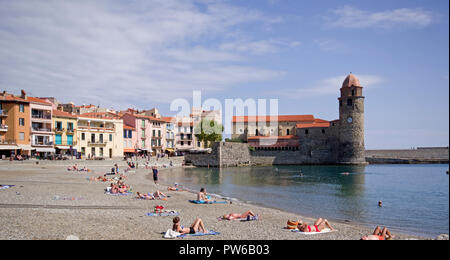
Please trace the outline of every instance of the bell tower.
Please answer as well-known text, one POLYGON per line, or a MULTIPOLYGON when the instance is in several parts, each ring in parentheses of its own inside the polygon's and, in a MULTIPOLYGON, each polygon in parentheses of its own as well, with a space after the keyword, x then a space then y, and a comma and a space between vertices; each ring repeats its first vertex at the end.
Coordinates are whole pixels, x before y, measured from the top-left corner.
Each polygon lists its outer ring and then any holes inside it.
POLYGON ((364 102, 365 98, 362 92, 363 88, 360 83, 357 77, 351 73, 349 74, 344 81, 341 90, 340 88, 339 107, 339 164, 366 164, 365 157, 364 130, 364 102))

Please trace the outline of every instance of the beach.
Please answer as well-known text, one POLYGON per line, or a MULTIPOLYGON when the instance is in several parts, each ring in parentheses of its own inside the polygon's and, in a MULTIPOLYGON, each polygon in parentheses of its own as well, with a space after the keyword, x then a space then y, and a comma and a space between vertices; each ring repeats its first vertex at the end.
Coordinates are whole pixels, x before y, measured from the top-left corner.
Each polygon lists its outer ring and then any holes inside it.
MULTIPOLYGON (((151 175, 151 169, 145 169, 143 163, 139 163, 139 169, 125 173, 125 183, 131 186, 133 192, 152 193, 159 190, 171 197, 166 200, 139 200, 133 195, 114 196, 104 194, 104 189, 111 183, 90 181, 88 177, 96 177, 108 172, 116 162, 122 174, 126 168, 126 163, 122 161, 107 160, 103 161, 38 161, 12 162, 0 161, 0 185, 16 185, 11 188, 0 190, 0 239, 5 240, 62 240, 73 237, 83 240, 163 240, 163 233, 172 228, 172 217, 150 217, 145 214, 152 212, 156 205, 163 205, 165 209, 179 212, 182 226, 190 226, 197 217, 204 221, 206 228, 221 233, 215 236, 185 237, 184 240, 329 240, 357 240, 364 236, 372 233, 375 227, 371 228, 352 223, 342 223, 330 221, 332 226, 338 231, 323 234, 305 235, 285 229, 287 221, 301 219, 312 225, 316 219, 309 218, 278 210, 235 201, 231 204, 222 204, 200 205, 189 203, 188 200, 196 199, 196 194, 185 191, 168 191, 165 184, 154 185, 151 175), (230 213, 243 213, 249 209, 260 216, 260 220, 247 222, 235 221, 219 221, 217 217, 230 213), (88 173, 67 171, 67 167, 77 163, 80 168, 86 166, 93 171, 88 173)), ((421 237, 395 233, 396 239, 426 239, 421 237)), ((168 165, 168 159, 158 161, 159 165, 168 165)), ((168 171, 160 167, 159 174, 164 175, 168 171)), ((173 167, 181 167, 181 163, 175 163, 173 167)), ((316 216, 324 218, 328 216, 316 216)))

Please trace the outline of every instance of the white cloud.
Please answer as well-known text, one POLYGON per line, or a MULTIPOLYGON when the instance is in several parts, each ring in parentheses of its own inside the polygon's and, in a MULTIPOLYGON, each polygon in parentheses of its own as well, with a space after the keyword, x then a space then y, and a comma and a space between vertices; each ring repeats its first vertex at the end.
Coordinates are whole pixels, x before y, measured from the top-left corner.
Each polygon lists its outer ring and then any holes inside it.
MULTIPOLYGON (((317 96, 332 95, 336 95, 339 91, 342 86, 342 84, 346 77, 346 75, 343 75, 320 80, 316 82, 313 87, 309 88, 300 87, 294 90, 289 90, 279 91, 279 93, 287 93, 285 97, 295 99, 305 97, 317 96)), ((375 75, 356 75, 360 81, 361 85, 366 89, 370 89, 378 87, 384 80, 382 77, 375 75)))
MULTIPOLYGON (((124 108, 133 104, 140 106, 153 106, 153 102, 167 102, 180 97, 191 97, 193 89, 205 91, 219 91, 242 83, 269 80, 282 76, 283 72, 270 70, 242 64, 249 56, 235 49, 219 48, 221 46, 240 41, 235 29, 241 25, 252 23, 262 26, 266 23, 272 23, 272 18, 256 11, 239 8, 220 1, 198 0, 151 0, 115 2, 107 1, 18 1, 2 1, 0 8, 0 88, 16 93, 24 89, 36 96, 54 96, 64 101, 74 101, 78 103, 91 103, 124 108)), ((255 47, 261 54, 269 53, 271 46, 281 46, 274 43, 264 41, 255 47)))
POLYGON ((351 28, 367 28, 372 27, 391 28, 400 25, 405 25, 415 27, 425 27, 429 25, 433 22, 433 13, 421 8, 405 8, 390 10, 379 12, 371 12, 358 9, 350 6, 346 6, 330 12, 334 15, 327 18, 328 22, 328 26, 332 27, 351 28))

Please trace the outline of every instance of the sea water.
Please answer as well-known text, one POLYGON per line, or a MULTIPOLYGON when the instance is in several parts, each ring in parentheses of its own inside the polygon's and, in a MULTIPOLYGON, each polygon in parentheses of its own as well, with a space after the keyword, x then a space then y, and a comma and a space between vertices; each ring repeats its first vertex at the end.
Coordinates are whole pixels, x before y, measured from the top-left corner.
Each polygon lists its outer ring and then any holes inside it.
POLYGON ((178 183, 195 190, 205 187, 209 193, 218 194, 223 196, 278 209, 311 217, 318 217, 361 224, 369 227, 386 226, 391 230, 408 234, 419 235, 431 238, 444 233, 449 234, 449 177, 446 173, 449 165, 369 165, 367 166, 286 166, 230 168, 218 169, 194 168, 173 170, 160 176, 165 183, 178 183), (382 207, 378 207, 378 201, 382 201, 382 207))

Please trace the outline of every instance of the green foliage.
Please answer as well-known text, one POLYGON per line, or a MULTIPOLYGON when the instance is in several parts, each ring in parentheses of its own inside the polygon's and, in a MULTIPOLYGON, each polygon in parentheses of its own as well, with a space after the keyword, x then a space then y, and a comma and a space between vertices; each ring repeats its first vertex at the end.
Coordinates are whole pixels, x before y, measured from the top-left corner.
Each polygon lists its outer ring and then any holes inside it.
POLYGON ((222 141, 222 134, 224 130, 224 127, 220 124, 212 120, 208 120, 204 119, 194 128, 194 132, 199 141, 203 142, 205 144, 209 143, 210 144, 222 141))

